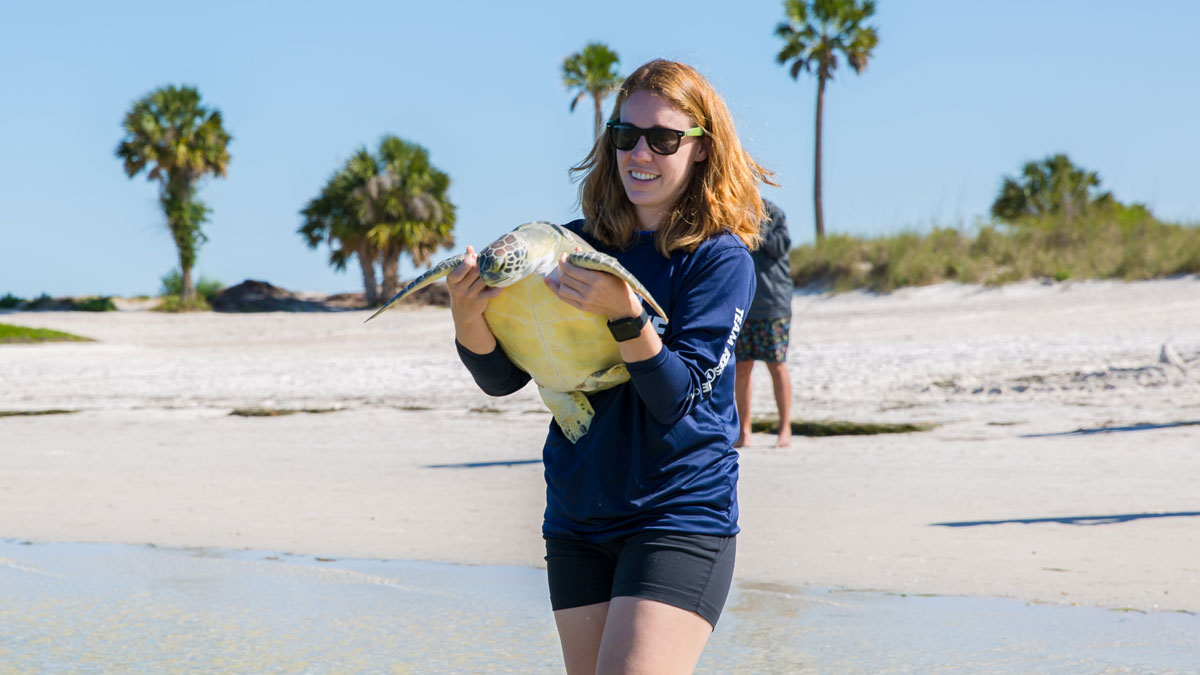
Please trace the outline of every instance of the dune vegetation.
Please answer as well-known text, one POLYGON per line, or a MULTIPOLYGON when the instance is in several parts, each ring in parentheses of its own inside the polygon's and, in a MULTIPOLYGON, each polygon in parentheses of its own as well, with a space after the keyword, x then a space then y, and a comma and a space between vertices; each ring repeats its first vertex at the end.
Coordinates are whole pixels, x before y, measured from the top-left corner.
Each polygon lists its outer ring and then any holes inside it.
POLYGON ((1200 226, 1163 223, 1142 208, 1121 207, 1075 220, 1043 215, 1017 224, 984 224, 972 231, 941 227, 923 235, 913 232, 871 239, 842 235, 829 235, 818 245, 804 245, 790 251, 791 270, 797 286, 815 286, 840 291, 862 288, 885 293, 905 286, 924 285, 948 281, 994 285, 1035 278, 1056 280, 1101 279, 1139 280, 1200 273, 1200 226))
POLYGON ((839 291, 864 288, 879 292, 948 281, 994 285, 1035 278, 1056 280, 1101 279, 1140 280, 1200 273, 1200 228, 1195 224, 1177 224, 1160 221, 1142 204, 1122 205, 1110 192, 1099 192, 1099 176, 1071 164, 1067 156, 1059 154, 1025 164, 1020 178, 1006 178, 992 209, 992 218, 970 230, 962 228, 935 228, 927 233, 909 232, 872 239, 832 234, 815 244, 797 247, 790 252, 791 271, 797 286, 813 286, 839 291))

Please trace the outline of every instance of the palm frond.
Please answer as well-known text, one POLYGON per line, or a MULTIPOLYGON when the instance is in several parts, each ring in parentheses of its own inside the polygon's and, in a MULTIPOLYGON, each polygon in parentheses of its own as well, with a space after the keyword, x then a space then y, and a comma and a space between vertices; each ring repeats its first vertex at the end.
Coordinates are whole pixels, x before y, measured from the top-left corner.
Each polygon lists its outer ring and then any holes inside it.
POLYGON ((789 74, 796 80, 801 72, 812 71, 822 79, 832 79, 839 62, 839 53, 857 73, 865 69, 873 50, 879 41, 875 28, 863 24, 875 13, 875 2, 871 0, 787 0, 784 4, 785 20, 777 25, 774 32, 785 44, 775 58, 780 65, 791 64, 789 74))
POLYGON ((620 86, 621 78, 617 70, 619 63, 618 55, 602 43, 595 42, 587 44, 580 52, 574 53, 565 58, 562 67, 564 84, 571 90, 578 90, 568 109, 573 112, 580 100, 586 95, 591 95, 598 103, 620 86))

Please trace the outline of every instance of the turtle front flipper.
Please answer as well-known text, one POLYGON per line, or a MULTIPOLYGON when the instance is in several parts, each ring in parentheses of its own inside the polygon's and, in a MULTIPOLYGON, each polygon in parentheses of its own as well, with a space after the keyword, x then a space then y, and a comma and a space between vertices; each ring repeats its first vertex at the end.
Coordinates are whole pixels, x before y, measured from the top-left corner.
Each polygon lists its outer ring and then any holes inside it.
POLYGON ((539 386, 539 393, 566 437, 574 444, 587 433, 594 415, 594 409, 585 395, 579 392, 558 392, 539 386))
POLYGON ((466 258, 466 254, 460 254, 443 261, 415 279, 393 297, 383 306, 364 321, 364 323, 371 320, 411 294, 447 276, 466 258))
POLYGON ((665 324, 669 321, 665 311, 660 307, 646 288, 612 256, 596 251, 576 251, 568 254, 568 262, 582 268, 610 273, 624 281, 655 310, 655 311, 665 324))

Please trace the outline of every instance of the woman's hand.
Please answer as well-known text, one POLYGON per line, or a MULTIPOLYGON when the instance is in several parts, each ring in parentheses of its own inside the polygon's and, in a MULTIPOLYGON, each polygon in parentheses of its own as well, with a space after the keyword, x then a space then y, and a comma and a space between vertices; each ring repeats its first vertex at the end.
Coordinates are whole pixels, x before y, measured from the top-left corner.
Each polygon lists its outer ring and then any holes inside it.
POLYGON ((467 246, 466 257, 445 279, 451 298, 451 309, 456 331, 456 338, 463 347, 477 354, 488 354, 495 350, 497 343, 484 318, 483 314, 487 307, 488 301, 501 293, 504 289, 487 286, 480 277, 477 262, 477 256, 473 247, 467 246))
MULTIPOLYGON (((545 281, 561 300, 582 310, 608 317, 610 321, 618 319, 639 316, 643 310, 641 299, 623 280, 609 273, 581 268, 568 262, 565 253, 558 262, 559 278, 557 282, 546 277, 545 281)), ((652 322, 647 322, 638 337, 617 343, 622 360, 628 363, 643 361, 654 357, 662 350, 663 344, 655 330, 652 322)))
POLYGON ((567 254, 563 254, 558 264, 559 278, 557 282, 546 277, 545 281, 561 300, 581 310, 605 316, 610 320, 638 316, 642 310, 641 300, 624 281, 614 275, 604 272, 582 268, 567 262, 567 254))

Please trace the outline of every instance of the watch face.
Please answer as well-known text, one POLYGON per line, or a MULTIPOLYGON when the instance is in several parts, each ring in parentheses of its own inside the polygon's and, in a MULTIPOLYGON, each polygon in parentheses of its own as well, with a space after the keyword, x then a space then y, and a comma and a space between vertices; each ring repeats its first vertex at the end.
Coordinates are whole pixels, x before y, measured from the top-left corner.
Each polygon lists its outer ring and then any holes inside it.
POLYGON ((648 316, 644 309, 638 317, 624 318, 608 322, 608 327, 615 340, 619 342, 633 339, 639 336, 642 328, 648 320, 648 316))
POLYGON ((610 325, 610 330, 616 340, 621 341, 632 339, 640 333, 640 329, 626 320, 610 325))

